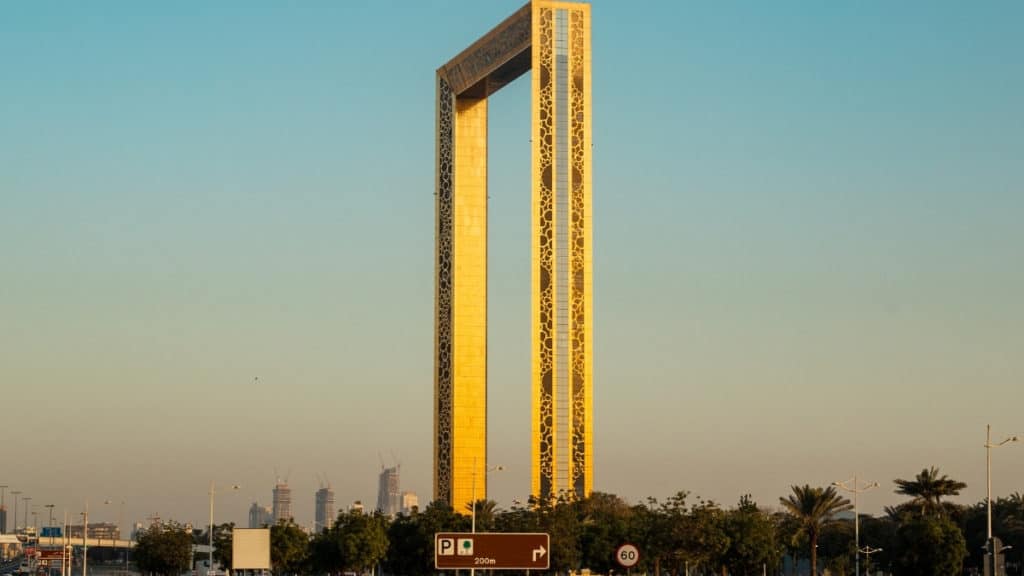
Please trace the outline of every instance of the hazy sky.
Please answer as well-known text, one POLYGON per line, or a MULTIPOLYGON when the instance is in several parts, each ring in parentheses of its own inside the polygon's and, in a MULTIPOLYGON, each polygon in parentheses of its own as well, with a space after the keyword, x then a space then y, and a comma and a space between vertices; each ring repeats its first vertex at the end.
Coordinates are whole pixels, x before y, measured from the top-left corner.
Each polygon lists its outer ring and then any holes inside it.
MULTIPOLYGON (((0 11, 0 483, 74 514, 89 499, 95 521, 115 521, 123 500, 125 524, 152 515, 206 524, 209 482, 244 485, 240 493, 217 498, 217 520, 244 523, 250 502, 269 504, 275 476, 289 479, 299 523, 311 525, 318 477, 333 483, 339 508, 356 499, 374 503, 380 461, 402 465, 402 487, 428 502, 431 492, 435 69, 522 5, 520 0, 404 2, 246 2, 4 2, 0 11)), ((1024 10, 1021 2, 606 2, 593 3, 595 488, 634 500, 687 490, 732 506, 744 492, 771 506, 795 484, 822 485, 858 474, 883 486, 860 500, 867 512, 898 502, 891 483, 933 465, 968 484, 960 503, 984 498, 986 422, 999 438, 1024 431, 1024 10)), ((491 475, 491 494, 503 508, 529 491, 529 77, 496 94, 491 103, 490 454, 508 470, 491 475)), ((1024 492, 1024 445, 994 452, 994 493, 1024 492)))

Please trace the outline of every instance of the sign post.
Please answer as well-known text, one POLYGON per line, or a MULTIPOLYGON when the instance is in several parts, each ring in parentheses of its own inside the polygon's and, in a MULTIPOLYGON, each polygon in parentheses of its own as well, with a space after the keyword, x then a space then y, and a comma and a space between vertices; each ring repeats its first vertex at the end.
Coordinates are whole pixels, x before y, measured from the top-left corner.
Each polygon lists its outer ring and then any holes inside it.
POLYGON ((435 568, 439 570, 450 569, 469 569, 480 568, 494 570, 548 570, 550 555, 549 535, 545 533, 439 533, 435 534, 435 568))

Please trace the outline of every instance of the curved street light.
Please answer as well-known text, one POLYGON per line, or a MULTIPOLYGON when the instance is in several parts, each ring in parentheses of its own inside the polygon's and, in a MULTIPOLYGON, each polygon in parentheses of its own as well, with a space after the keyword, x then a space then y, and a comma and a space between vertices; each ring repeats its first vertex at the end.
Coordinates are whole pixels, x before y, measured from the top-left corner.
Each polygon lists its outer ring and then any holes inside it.
POLYGON ((883 548, 872 548, 870 545, 863 548, 858 549, 859 552, 865 554, 867 558, 868 569, 870 574, 870 556, 875 553, 883 551, 883 548))
MULTIPOLYGON (((122 525, 125 501, 121 499, 118 514, 117 527, 115 533, 111 533, 112 546, 117 547, 116 540, 121 540, 121 532, 120 532, 122 525), (115 539, 114 534, 116 533, 117 538, 115 539)), ((126 544, 125 551, 125 571, 127 574, 128 564, 128 555, 130 546, 126 544)), ((113 500, 108 499, 103 502, 106 505, 110 505, 115 504, 113 500)))
MULTIPOLYGON (((476 497, 476 480, 477 476, 476 472, 475 457, 474 460, 474 471, 472 479, 471 519, 471 532, 475 534, 475 522, 477 502, 476 497)), ((485 475, 491 472, 506 470, 505 467, 501 465, 497 465, 493 466, 489 466, 485 468, 485 475)))
POLYGON ((1006 444, 1019 441, 1021 439, 1017 436, 1011 436, 1006 438, 1000 442, 995 444, 991 443, 991 425, 986 425, 986 441, 985 445, 986 451, 987 503, 987 540, 989 541, 993 538, 992 523, 992 508, 991 465, 991 449, 1000 447, 1006 444))
POLYGON ((860 552, 859 541, 859 520, 858 497, 860 493, 866 492, 879 486, 878 482, 871 482, 859 481, 855 474, 853 478, 845 481, 837 481, 833 482, 833 486, 845 491, 850 492, 854 495, 855 533, 855 548, 858 552, 855 556, 855 572, 856 576, 860 576, 859 565, 860 552))
POLYGON ((216 490, 215 483, 211 479, 209 495, 209 541, 208 564, 207 576, 213 571, 213 557, 212 559, 213 549, 214 519, 214 498, 217 493, 224 493, 238 491, 241 487, 237 484, 219 491, 216 490))

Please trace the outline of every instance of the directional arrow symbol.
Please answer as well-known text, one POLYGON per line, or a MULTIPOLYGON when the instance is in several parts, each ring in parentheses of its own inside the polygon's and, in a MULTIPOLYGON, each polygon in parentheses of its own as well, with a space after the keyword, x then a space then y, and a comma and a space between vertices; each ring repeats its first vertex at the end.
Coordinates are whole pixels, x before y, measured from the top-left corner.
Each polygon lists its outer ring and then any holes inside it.
POLYGON ((534 562, 538 561, 538 558, 542 558, 546 554, 546 550, 543 545, 542 545, 537 548, 532 550, 532 561, 534 562))

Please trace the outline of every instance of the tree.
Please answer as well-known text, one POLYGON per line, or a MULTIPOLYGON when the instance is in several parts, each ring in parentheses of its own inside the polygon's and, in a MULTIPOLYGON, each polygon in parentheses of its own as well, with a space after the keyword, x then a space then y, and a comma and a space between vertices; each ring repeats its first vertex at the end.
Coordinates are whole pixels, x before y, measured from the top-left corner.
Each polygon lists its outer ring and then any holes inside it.
POLYGON ((135 548, 133 553, 140 571, 144 573, 157 574, 163 576, 176 576, 191 568, 192 554, 192 536, 185 526, 173 521, 161 523, 154 523, 147 529, 138 532, 135 548))
POLYGON ((309 539, 304 531, 290 519, 281 519, 271 529, 270 535, 271 555, 271 563, 275 574, 294 574, 304 572, 309 558, 310 546, 309 539))
POLYGON ((346 514, 340 514, 334 525, 326 534, 338 547, 341 563, 340 568, 359 573, 367 572, 385 558, 389 544, 387 536, 386 517, 378 511, 372 514, 364 514, 356 509, 346 514))
MULTIPOLYGON (((450 505, 440 501, 433 501, 423 511, 415 511, 408 516, 400 515, 389 525, 387 533, 389 543, 385 559, 386 572, 394 574, 400 574, 406 576, 426 576, 434 573, 434 535, 439 532, 467 532, 470 528, 468 518, 455 512, 450 505)), ((535 530, 518 530, 522 531, 537 531, 535 530)))
POLYGON ((786 498, 780 497, 780 503, 788 513, 798 520, 802 531, 807 535, 809 541, 812 572, 817 574, 817 545, 821 530, 824 525, 834 520, 835 514, 853 509, 852 505, 849 500, 838 495, 834 487, 830 486, 826 488, 795 485, 791 487, 793 493, 786 498))
POLYGON ((693 565, 703 565, 717 568, 723 564, 723 558, 731 543, 725 528, 725 513, 715 501, 698 499, 689 509, 682 522, 675 527, 684 565, 688 562, 693 565))
POLYGON ((880 567, 892 565, 898 546, 896 542, 896 535, 898 528, 898 523, 891 518, 884 516, 880 517, 862 516, 860 520, 860 540, 861 548, 869 548, 882 551, 862 556, 862 572, 867 573, 866 568, 868 564, 880 567))
POLYGON ((724 527, 730 544, 724 555, 724 564, 730 574, 738 576, 761 574, 765 566, 775 567, 779 560, 778 549, 774 524, 768 516, 758 508, 748 494, 740 498, 739 506, 726 514, 724 527))
POLYGON ((536 532, 540 531, 539 524, 539 517, 534 508, 522 506, 518 501, 514 501, 511 509, 507 511, 503 511, 495 517, 495 530, 499 532, 536 532))
POLYGON ((856 548, 855 539, 855 529, 853 521, 843 519, 824 525, 819 538, 817 552, 823 566, 828 569, 829 573, 836 576, 845 576, 854 572, 854 557, 856 548))
POLYGON ((608 493, 594 492, 576 504, 580 522, 579 543, 581 555, 581 567, 586 567, 598 573, 607 573, 617 567, 614 557, 615 551, 621 544, 632 540, 629 533, 630 522, 632 511, 629 505, 619 497, 608 493))
POLYGON ((959 576, 963 570, 963 563, 967 553, 965 539, 958 526, 947 517, 939 515, 923 515, 906 518, 897 531, 897 547, 899 551, 896 569, 897 576, 959 576))
POLYGON ((688 517, 687 499, 689 495, 689 491, 680 491, 659 505, 655 499, 649 501, 655 515, 651 520, 653 526, 649 529, 653 532, 647 539, 656 542, 657 549, 662 551, 661 558, 657 559, 660 568, 664 568, 671 573, 679 573, 685 570, 687 562, 694 560, 686 548, 686 532, 685 527, 690 521, 688 517), (653 508, 657 504, 657 510, 653 508))
POLYGON ((646 503, 633 506, 630 513, 630 520, 628 530, 630 541, 638 546, 643 552, 638 565, 634 568, 638 571, 654 572, 654 576, 660 576, 662 568, 672 569, 674 551, 670 549, 668 525, 665 515, 660 513, 657 500, 653 498, 648 498, 646 503))
POLYGON ((232 561, 233 545, 233 536, 232 534, 235 524, 232 522, 219 525, 215 527, 214 531, 213 545, 214 543, 213 559, 223 567, 229 570, 233 569, 232 561))
POLYGON ((806 534, 802 531, 800 522, 793 516, 787 513, 782 512, 778 512, 773 515, 773 521, 776 527, 777 537, 782 549, 781 552, 789 556, 791 561, 790 566, 790 575, 795 575, 801 552, 806 551, 808 540, 806 534))
POLYGON ((475 523, 476 531, 485 532, 494 530, 497 503, 493 500, 487 499, 479 499, 472 504, 466 503, 466 509, 470 514, 471 522, 473 517, 472 515, 474 504, 476 509, 475 518, 475 523))
POLYGON ((939 468, 931 467, 922 470, 913 480, 894 479, 897 486, 896 493, 912 497, 911 503, 918 507, 921 514, 932 513, 942 513, 943 508, 941 498, 958 495, 962 489, 966 488, 966 483, 954 480, 945 475, 939 475, 939 468))
POLYGON ((573 494, 562 494, 556 500, 531 498, 531 503, 536 506, 540 522, 541 530, 549 534, 551 548, 550 569, 554 572, 565 572, 579 570, 581 566, 581 556, 579 546, 580 524, 573 494))

